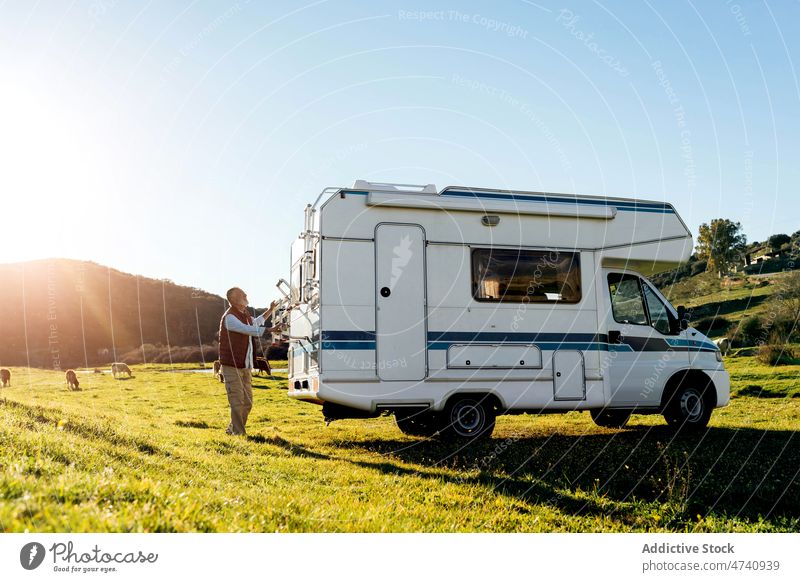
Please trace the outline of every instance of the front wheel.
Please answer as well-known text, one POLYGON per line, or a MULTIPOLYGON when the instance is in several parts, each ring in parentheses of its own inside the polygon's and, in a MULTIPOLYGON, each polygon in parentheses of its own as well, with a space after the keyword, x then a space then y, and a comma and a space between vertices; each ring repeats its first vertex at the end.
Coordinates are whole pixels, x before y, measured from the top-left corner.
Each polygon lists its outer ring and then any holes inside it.
POLYGON ((463 396, 451 400, 446 407, 442 421, 441 431, 444 436, 458 439, 471 440, 490 437, 495 427, 496 412, 494 408, 486 398, 478 397, 463 396))
POLYGON ((593 410, 590 412, 592 420, 599 426, 606 428, 623 428, 628 422, 631 415, 631 411, 627 410, 601 409, 602 410, 593 410))
POLYGON ((709 422, 712 411, 711 405, 701 389, 691 386, 682 386, 675 392, 665 408, 664 416, 669 426, 677 430, 688 431, 699 430, 705 428, 709 422))

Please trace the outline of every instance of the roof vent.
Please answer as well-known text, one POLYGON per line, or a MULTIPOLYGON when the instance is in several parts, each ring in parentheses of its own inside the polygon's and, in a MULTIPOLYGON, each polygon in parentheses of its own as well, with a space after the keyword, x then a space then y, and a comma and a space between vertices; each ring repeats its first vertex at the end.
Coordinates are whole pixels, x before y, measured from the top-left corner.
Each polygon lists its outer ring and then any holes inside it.
POLYGON ((364 180, 355 180, 352 189, 357 190, 379 191, 396 192, 412 192, 422 194, 438 194, 435 184, 420 185, 391 183, 371 182, 364 180))

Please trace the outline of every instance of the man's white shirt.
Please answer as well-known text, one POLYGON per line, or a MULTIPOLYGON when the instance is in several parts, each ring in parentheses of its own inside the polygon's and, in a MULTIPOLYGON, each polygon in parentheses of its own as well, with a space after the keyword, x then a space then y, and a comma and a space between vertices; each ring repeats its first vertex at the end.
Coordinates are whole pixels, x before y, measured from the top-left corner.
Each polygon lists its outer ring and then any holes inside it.
MULTIPOLYGON (((224 319, 225 328, 230 331, 243 334, 254 337, 259 337, 264 334, 265 328, 263 325, 265 320, 263 316, 258 316, 253 319, 253 325, 249 325, 242 322, 233 314, 228 314, 224 319)), ((245 369, 253 369, 253 350, 252 341, 248 341, 248 349, 245 361, 245 369)))

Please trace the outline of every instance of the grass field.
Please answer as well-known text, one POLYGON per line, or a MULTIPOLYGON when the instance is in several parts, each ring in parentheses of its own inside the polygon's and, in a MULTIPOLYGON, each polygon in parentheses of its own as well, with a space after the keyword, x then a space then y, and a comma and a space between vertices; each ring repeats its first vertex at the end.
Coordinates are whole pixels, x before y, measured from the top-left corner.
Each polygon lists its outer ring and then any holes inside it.
POLYGON ((246 439, 226 436, 227 404, 223 387, 207 374, 168 371, 167 367, 137 366, 132 380, 115 380, 107 375, 81 374, 83 391, 67 392, 60 372, 13 368, 13 387, 0 389, 0 531, 291 531, 798 531, 800 527, 800 398, 794 398, 800 366, 781 366, 779 375, 748 357, 728 360, 734 376, 735 397, 729 407, 715 412, 709 430, 696 436, 673 436, 659 416, 634 416, 629 430, 600 429, 584 414, 500 417, 493 439, 467 447, 401 435, 391 417, 336 422, 326 427, 317 406, 288 400, 281 380, 255 379, 255 402, 246 439))

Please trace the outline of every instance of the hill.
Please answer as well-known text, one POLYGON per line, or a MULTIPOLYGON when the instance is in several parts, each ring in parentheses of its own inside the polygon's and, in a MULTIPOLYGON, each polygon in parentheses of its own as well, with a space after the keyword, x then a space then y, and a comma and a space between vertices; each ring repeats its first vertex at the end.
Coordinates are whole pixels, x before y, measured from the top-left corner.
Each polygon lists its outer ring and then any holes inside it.
POLYGON ((22 365, 55 369, 83 366, 96 366, 120 359, 125 355, 132 359, 145 348, 140 358, 149 361, 166 351, 166 346, 195 346, 195 361, 201 361, 200 346, 206 346, 204 354, 212 355, 220 318, 227 305, 223 298, 196 288, 126 273, 91 262, 62 259, 53 259, 0 265, 0 365, 22 365))

